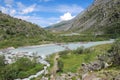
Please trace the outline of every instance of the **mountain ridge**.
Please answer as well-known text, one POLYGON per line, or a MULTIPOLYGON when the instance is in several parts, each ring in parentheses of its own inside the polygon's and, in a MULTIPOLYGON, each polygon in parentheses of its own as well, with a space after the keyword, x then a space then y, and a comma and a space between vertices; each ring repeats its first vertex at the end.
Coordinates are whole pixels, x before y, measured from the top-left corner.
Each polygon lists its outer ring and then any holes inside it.
POLYGON ((111 29, 113 29, 118 30, 116 29, 120 29, 119 24, 120 26, 120 8, 119 10, 120 6, 120 1, 118 0, 95 0, 94 3, 83 12, 77 15, 74 19, 64 22, 65 23, 64 25, 62 21, 62 23, 57 23, 57 24, 51 26, 51 29, 50 26, 48 30, 55 31, 55 32, 60 31, 71 32, 75 32, 82 33, 80 32, 92 33, 94 32, 102 34, 106 33, 111 34, 111 33, 115 33, 116 32, 111 29), (111 31, 110 33, 109 31, 110 27, 111 28, 110 32, 111 31), (61 25, 62 24, 62 27, 61 25), (113 26, 115 27, 112 27, 113 26))

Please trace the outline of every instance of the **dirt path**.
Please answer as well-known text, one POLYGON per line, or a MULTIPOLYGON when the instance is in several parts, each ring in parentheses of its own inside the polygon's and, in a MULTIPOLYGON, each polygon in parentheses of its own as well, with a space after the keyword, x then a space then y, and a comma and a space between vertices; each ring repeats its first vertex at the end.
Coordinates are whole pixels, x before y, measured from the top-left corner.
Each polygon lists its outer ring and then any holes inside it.
POLYGON ((54 65, 51 72, 52 72, 51 76, 51 80, 55 80, 57 69, 58 71, 58 61, 59 55, 60 54, 56 53, 54 59, 54 65))

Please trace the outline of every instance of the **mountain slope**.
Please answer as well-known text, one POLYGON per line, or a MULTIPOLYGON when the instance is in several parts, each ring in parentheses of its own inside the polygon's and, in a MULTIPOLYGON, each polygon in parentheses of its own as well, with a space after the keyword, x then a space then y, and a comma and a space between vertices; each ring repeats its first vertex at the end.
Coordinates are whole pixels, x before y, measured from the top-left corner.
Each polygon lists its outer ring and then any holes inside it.
POLYGON ((52 32, 57 31, 65 31, 69 30, 69 26, 71 26, 71 24, 72 20, 70 21, 63 21, 59 23, 51 25, 45 28, 46 29, 54 31, 52 32), (67 26, 67 27, 66 28, 66 26, 67 26))
POLYGON ((120 34, 119 31, 120 33, 120 8, 119 10, 120 6, 120 1, 118 0, 95 0, 93 4, 83 12, 81 13, 73 19, 69 21, 67 21, 53 25, 50 28, 49 26, 49 30, 56 31, 65 31, 80 32, 91 33, 95 32, 97 33, 99 32, 101 34, 106 33, 111 34, 117 32, 120 34))
POLYGON ((38 26, 29 22, 27 22, 23 20, 11 17, 11 16, 4 14, 1 12, 0 13, 0 48, 4 46, 14 46, 16 44, 17 46, 21 45, 19 46, 33 44, 33 43, 37 43, 43 40, 47 40, 51 34, 38 26))

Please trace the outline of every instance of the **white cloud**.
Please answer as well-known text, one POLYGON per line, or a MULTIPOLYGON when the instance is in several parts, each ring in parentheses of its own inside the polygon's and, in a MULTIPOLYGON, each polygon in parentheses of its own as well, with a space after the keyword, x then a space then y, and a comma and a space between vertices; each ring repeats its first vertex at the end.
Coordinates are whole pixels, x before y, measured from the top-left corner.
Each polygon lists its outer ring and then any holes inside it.
POLYGON ((22 10, 21 14, 27 14, 32 12, 36 10, 35 9, 36 5, 35 4, 28 7, 26 7, 26 8, 22 10))
POLYGON ((0 9, 2 12, 7 14, 8 13, 8 9, 4 7, 0 6, 0 9))
POLYGON ((16 3, 18 8, 21 10, 25 8, 25 5, 20 2, 18 2, 16 3))
POLYGON ((36 4, 33 4, 29 6, 27 6, 20 2, 15 3, 17 4, 17 8, 18 12, 16 12, 20 15, 28 14, 29 13, 34 12, 36 8, 36 4))
POLYGON ((20 19, 28 21, 39 25, 43 27, 45 27, 52 24, 53 23, 57 23, 55 22, 59 21, 59 18, 53 17, 47 18, 36 16, 25 16, 23 15, 19 16, 21 15, 16 15, 15 17, 20 19))
POLYGON ((16 14, 16 10, 11 8, 5 7, 0 6, 0 11, 1 9, 2 13, 8 14, 12 16, 14 16, 16 14))
POLYGON ((33 23, 37 24, 43 27, 45 27, 51 25, 53 23, 57 23, 55 22, 59 21, 59 18, 55 17, 46 18, 42 17, 33 16, 31 17, 29 18, 31 19, 27 20, 33 23))
POLYGON ((75 17, 73 16, 68 12, 66 13, 62 16, 58 17, 52 17, 46 18, 35 15, 36 16, 27 16, 22 15, 20 16, 21 15, 14 16, 17 18, 31 22, 39 25, 43 27, 45 27, 59 22, 65 20, 69 20, 75 17))
POLYGON ((63 21, 69 20, 75 17, 71 15, 72 14, 68 12, 66 13, 62 16, 60 16, 60 20, 63 21))
POLYGON ((10 10, 10 15, 15 15, 16 14, 16 10, 12 9, 14 10, 10 10))

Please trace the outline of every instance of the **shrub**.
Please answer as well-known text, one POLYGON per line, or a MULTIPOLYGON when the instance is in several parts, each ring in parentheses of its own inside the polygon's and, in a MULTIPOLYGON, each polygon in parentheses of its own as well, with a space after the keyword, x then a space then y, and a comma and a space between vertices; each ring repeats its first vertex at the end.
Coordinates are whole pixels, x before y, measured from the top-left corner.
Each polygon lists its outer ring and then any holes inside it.
POLYGON ((58 68, 57 72, 63 72, 64 63, 60 60, 58 60, 58 68))
POLYGON ((82 54, 84 51, 84 47, 83 46, 78 48, 73 52, 76 54, 82 54))
POLYGON ((0 56, 0 67, 4 67, 5 65, 5 56, 0 56))
POLYGON ((112 48, 111 47, 111 52, 113 55, 113 63, 116 65, 120 65, 120 40, 117 40, 114 44, 112 48))
MULTIPOLYGON (((17 61, 16 62, 12 64, 9 64, 5 65, 2 69, 0 66, 0 79, 4 78, 2 79, 4 80, 13 80, 17 78, 25 78, 30 76, 31 75, 36 73, 44 68, 44 65, 39 63, 36 63, 28 58, 22 57, 24 58, 17 59, 17 61)), ((2 64, 4 62, 3 60, 2 64)))
POLYGON ((64 58, 68 57, 66 55, 72 51, 64 50, 66 51, 63 51, 59 52, 60 57, 64 58))

